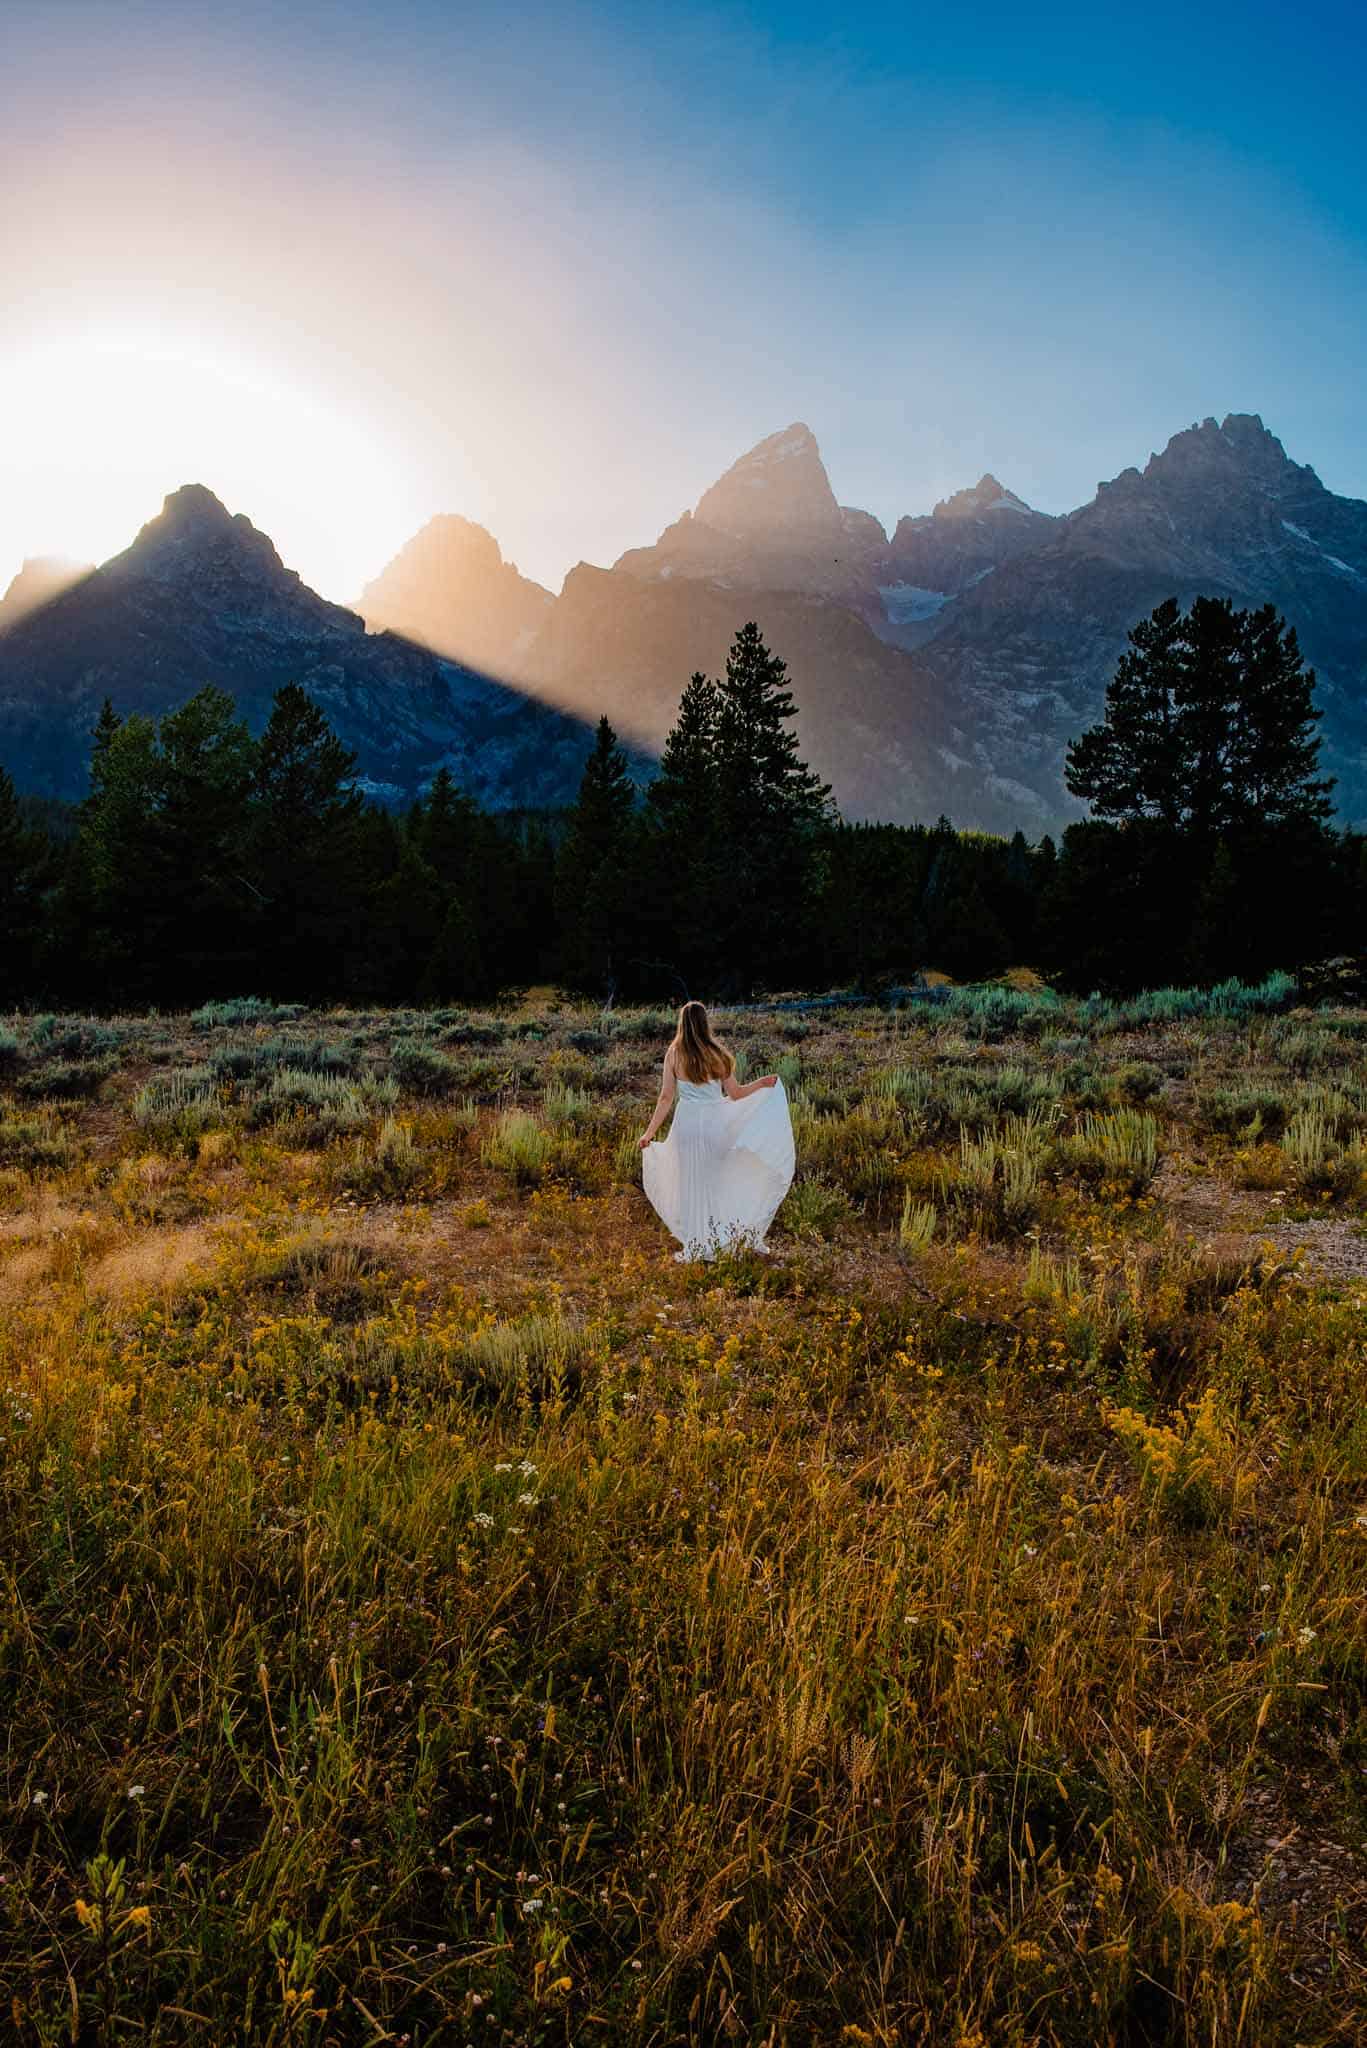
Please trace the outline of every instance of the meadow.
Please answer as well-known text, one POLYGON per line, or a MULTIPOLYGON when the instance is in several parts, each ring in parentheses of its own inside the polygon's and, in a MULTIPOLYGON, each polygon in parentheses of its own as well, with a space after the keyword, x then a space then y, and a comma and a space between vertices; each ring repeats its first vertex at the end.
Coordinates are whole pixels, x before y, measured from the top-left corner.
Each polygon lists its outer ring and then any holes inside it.
POLYGON ((1367 1011, 1305 1008, 1281 980, 1105 1003, 1000 986, 887 1005, 734 1009, 718 1021, 749 1075, 777 1066, 793 1098, 799 1173, 763 1257, 683 1267, 641 1193, 639 1150, 671 1018, 585 1010, 546 992, 497 1011, 309 1012, 243 999, 175 1017, 12 1017, 0 1023, 0 2003, 16 2044, 781 2044, 868 2048, 1360 2042, 1367 2031, 1367 1408, 1367 1011))

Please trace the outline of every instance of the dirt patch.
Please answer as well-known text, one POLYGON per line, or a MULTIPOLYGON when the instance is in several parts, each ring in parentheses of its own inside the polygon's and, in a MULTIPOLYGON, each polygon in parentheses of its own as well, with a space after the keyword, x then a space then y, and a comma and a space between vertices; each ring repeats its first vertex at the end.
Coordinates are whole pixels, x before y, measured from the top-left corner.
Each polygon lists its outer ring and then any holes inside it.
POLYGON ((1367 1226, 1361 1216, 1339 1215, 1294 1219, 1284 1215, 1279 1197, 1233 1187, 1210 1173, 1188 1171, 1165 1158, 1151 1187, 1175 1228, 1200 1240, 1205 1250, 1224 1258, 1250 1258, 1268 1243, 1285 1256, 1300 1252, 1298 1271, 1304 1280, 1348 1285, 1367 1283, 1367 1226))

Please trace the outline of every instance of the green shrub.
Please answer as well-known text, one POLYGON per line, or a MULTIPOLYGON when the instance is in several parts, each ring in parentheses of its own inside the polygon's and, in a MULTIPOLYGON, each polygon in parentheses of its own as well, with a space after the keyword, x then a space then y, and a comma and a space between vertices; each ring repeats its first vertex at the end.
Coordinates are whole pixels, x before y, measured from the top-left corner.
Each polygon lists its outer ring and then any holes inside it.
POLYGON ((198 1031, 227 1028, 235 1028, 287 1021, 301 1014, 302 1006, 297 1004, 280 1005, 257 997, 243 997, 206 1003, 190 1013, 191 1028, 198 1031))
POLYGON ((604 1055, 608 1052, 611 1041, 607 1034, 600 1030, 588 1028, 579 1028, 568 1032, 565 1042, 571 1048, 586 1055, 597 1057, 604 1055))
POLYGON ((550 1164, 554 1149, 552 1135, 527 1112, 520 1110, 507 1110, 501 1114, 482 1151, 487 1163, 510 1174, 517 1184, 534 1185, 543 1178, 550 1164))
POLYGON ((491 1045, 503 1043, 509 1032, 509 1025, 500 1018, 463 1017, 449 1026, 442 1034, 443 1042, 450 1045, 491 1045))
POLYGON ((324 1119, 337 1131, 356 1130, 369 1122, 372 1110, 363 1093, 354 1082, 340 1076, 283 1066, 273 1074, 269 1088, 257 1105, 259 1118, 279 1122, 301 1113, 324 1119))
POLYGON ((1161 1092, 1165 1081, 1164 1070, 1149 1061, 1134 1061, 1123 1064, 1115 1073, 1114 1080, 1119 1092, 1131 1103, 1140 1104, 1150 1101, 1161 1092))
POLYGON ((373 1141, 359 1140, 356 1144, 353 1163, 348 1179, 353 1187, 370 1193, 402 1194, 408 1192, 422 1176, 422 1159, 411 1128, 391 1117, 385 1117, 373 1141))
POLYGON ((223 1124, 227 1113, 223 1096, 210 1067, 203 1065, 154 1076, 138 1090, 132 1105, 132 1119, 140 1129, 160 1131, 185 1140, 223 1124))
POLYGON ((115 1054, 136 1032, 136 1027, 122 1029, 88 1018, 45 1015, 34 1019, 30 1034, 33 1047, 49 1059, 74 1062, 90 1060, 115 1054))
POLYGON ((924 1252, 933 1241, 938 1223, 937 1211, 933 1202, 916 1199, 909 1190, 904 1200, 899 1229, 899 1240, 904 1250, 913 1253, 924 1252))
POLYGON ((551 1125, 581 1126, 592 1119, 595 1106, 592 1098, 586 1090, 559 1082, 547 1083, 543 1091, 543 1110, 551 1125))
POLYGON ((410 1093, 433 1097, 443 1096, 453 1091, 459 1079, 458 1066, 434 1047, 412 1039, 406 1039, 395 1043, 391 1056, 391 1070, 401 1086, 410 1093))
POLYGON ((0 1165, 32 1169, 65 1165, 70 1155, 70 1141, 62 1125, 49 1112, 27 1118, 17 1118, 0 1115, 0 1165))
POLYGON ((12 1084, 16 1092, 27 1098, 91 1098, 98 1094, 105 1081, 115 1072, 118 1063, 116 1057, 108 1055, 97 1058, 70 1060, 48 1060, 16 1076, 12 1084))
POLYGON ((1367 1164, 1367 1153, 1357 1140, 1344 1138, 1337 1124, 1315 1109, 1303 1110, 1291 1119, 1281 1143, 1294 1183, 1303 1194, 1339 1199, 1354 1194, 1367 1164))
POLYGON ((1076 1134, 1064 1140, 1059 1150, 1062 1162, 1086 1179, 1097 1180, 1131 1195, 1141 1194, 1151 1181, 1157 1165, 1157 1123, 1151 1113, 1124 1108, 1103 1114, 1087 1112, 1080 1118, 1076 1134))
POLYGON ((853 1215, 853 1207, 844 1189, 819 1172, 804 1176, 794 1184, 784 1201, 782 1213, 785 1225, 793 1235, 818 1240, 828 1239, 853 1215))
POLYGON ((970 1225, 990 1235, 1020 1230, 1032 1219, 1038 1206, 1042 1157, 1053 1117, 1032 1110, 1023 1116, 1009 1117, 1000 1130, 976 1136, 967 1129, 961 1130, 958 1162, 939 1176, 942 1201, 970 1225))
POLYGON ((20 1042, 16 1035, 6 1027, 0 1025, 0 1076, 8 1076, 18 1064, 20 1055, 20 1042))
POLYGON ((1277 1134, 1284 1128, 1289 1112, 1284 1096, 1274 1087, 1239 1084, 1227 1084, 1215 1087, 1198 1098, 1198 1114, 1211 1129, 1228 1136, 1254 1141, 1265 1133, 1277 1134))
POLYGON ((672 1012, 655 1010, 625 1011, 614 1014, 611 1020, 612 1035, 625 1042, 659 1041, 662 1048, 673 1037, 676 1021, 672 1012))

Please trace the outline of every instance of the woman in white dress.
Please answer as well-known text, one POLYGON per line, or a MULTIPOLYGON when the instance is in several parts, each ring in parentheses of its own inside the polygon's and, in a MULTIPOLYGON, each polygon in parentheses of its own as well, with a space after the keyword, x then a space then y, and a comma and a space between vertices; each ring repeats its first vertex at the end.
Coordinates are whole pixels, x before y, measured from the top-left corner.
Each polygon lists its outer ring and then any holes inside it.
POLYGON ((680 1009, 676 1034, 665 1055, 660 1093, 651 1120, 641 1139, 644 1192, 681 1247, 675 1259, 711 1259, 719 1249, 740 1243, 766 1251, 765 1234, 793 1178, 795 1155, 789 1107, 781 1079, 772 1073, 745 1085, 735 1080, 733 1055, 714 1037, 705 1006, 694 1000, 680 1009), (673 1108, 674 1117, 667 1139, 657 1143, 654 1136, 673 1108))

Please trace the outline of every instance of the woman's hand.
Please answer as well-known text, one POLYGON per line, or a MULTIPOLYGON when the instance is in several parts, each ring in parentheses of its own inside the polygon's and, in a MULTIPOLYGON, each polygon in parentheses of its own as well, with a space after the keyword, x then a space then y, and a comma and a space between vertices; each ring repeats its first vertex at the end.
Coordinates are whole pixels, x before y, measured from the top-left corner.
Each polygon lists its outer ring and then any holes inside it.
POLYGON ((653 1132, 647 1131, 638 1141, 639 1149, 643 1151, 653 1142, 653 1132))
POLYGON ((779 1078, 778 1074, 771 1074, 761 1077, 759 1085, 767 1088, 771 1088, 777 1085, 779 1078))

